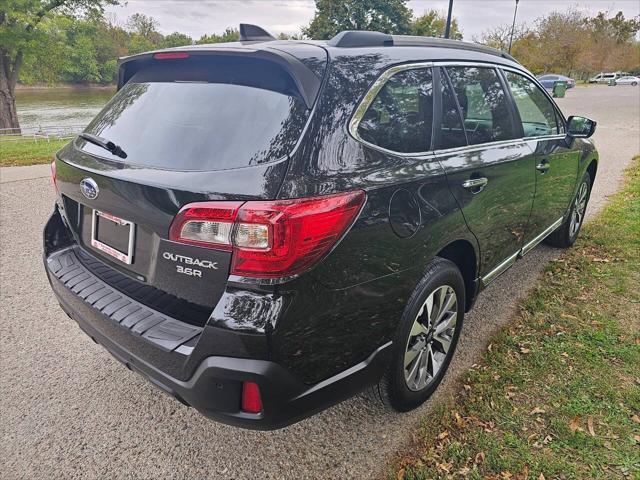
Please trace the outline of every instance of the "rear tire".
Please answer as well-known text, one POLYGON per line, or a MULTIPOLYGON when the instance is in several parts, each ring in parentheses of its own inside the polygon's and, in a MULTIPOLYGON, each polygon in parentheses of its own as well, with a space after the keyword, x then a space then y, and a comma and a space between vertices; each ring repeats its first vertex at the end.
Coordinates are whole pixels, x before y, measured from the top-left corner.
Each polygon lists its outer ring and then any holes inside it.
POLYGON ((457 266, 451 261, 436 257, 426 268, 425 274, 416 287, 407 303, 394 340, 391 362, 380 382, 370 391, 386 405, 400 412, 408 411, 417 407, 426 401, 434 392, 444 377, 455 351, 464 320, 465 293, 464 280, 457 266))
POLYGON ((590 197, 591 189, 591 177, 587 171, 583 177, 572 201, 570 210, 563 224, 545 239, 545 243, 558 248, 567 248, 573 245, 577 238, 584 220, 587 205, 590 197))

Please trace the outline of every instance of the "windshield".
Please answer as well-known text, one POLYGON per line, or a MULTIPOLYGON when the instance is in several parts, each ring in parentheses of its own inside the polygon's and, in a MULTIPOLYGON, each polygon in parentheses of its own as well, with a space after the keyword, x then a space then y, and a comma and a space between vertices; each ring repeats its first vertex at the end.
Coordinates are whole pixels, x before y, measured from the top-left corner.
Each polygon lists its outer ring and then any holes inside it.
MULTIPOLYGON (((172 61, 170 67, 155 64, 135 75, 114 97, 90 124, 84 132, 99 136, 117 145, 127 154, 126 163, 163 169, 182 170, 217 170, 243 167, 274 161, 286 156, 294 147, 304 127, 308 114, 306 107, 298 96, 292 80, 278 67, 267 62, 241 60, 237 59, 209 60, 197 59, 183 66, 177 61, 172 61)), ((116 161, 124 161, 103 148, 78 138, 77 144, 83 150, 93 155, 116 161)))

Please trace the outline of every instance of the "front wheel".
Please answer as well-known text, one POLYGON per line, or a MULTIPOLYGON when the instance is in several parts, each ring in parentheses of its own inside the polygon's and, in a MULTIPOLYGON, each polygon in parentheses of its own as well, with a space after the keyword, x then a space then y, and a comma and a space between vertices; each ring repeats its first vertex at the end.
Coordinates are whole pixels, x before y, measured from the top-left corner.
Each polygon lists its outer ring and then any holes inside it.
POLYGON ((545 239, 545 243, 555 247, 564 248, 568 248, 576 241, 585 217, 586 209, 590 195, 591 189, 591 179, 588 171, 583 177, 571 205, 569 213, 562 225, 545 239))
POLYGON ((398 329, 394 343, 392 360, 380 383, 374 387, 373 392, 386 404, 398 411, 407 411, 417 407, 430 397, 442 380, 453 356, 463 323, 465 299, 464 281, 460 272, 454 263, 437 257, 428 266, 424 275, 409 300, 398 329))

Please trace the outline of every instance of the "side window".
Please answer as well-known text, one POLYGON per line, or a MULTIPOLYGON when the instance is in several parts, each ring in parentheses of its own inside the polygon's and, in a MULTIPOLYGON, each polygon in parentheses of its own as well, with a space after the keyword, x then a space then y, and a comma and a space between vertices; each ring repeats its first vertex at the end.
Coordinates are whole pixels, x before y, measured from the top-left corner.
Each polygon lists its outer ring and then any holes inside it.
POLYGON ((462 120, 455 96, 449 85, 443 70, 441 73, 442 110, 440 130, 437 140, 436 149, 445 149, 458 147, 467 145, 467 141, 462 120))
POLYGON ((358 134, 365 141, 389 150, 404 153, 416 153, 431 150, 431 137, 433 110, 433 91, 432 74, 430 69, 414 69, 399 72, 391 77, 379 92, 363 116, 358 126, 358 134))
POLYGON ((452 67, 446 69, 452 84, 461 109, 465 128, 469 145, 513 139, 517 137, 510 112, 509 102, 495 70, 491 68, 475 67, 452 67))
POLYGON ((525 137, 533 137, 557 134, 558 130, 555 108, 545 94, 531 81, 522 75, 508 71, 505 71, 506 78, 513 95, 520 117, 525 137))

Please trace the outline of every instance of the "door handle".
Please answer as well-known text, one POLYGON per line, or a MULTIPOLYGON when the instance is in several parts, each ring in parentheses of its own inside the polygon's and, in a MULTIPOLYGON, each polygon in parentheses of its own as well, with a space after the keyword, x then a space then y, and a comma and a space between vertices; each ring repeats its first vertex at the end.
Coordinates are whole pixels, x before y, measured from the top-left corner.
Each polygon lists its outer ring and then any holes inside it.
POLYGON ((536 169, 542 173, 544 174, 545 172, 549 170, 550 166, 550 163, 546 160, 542 160, 541 162, 536 165, 536 169))
POLYGON ((488 183, 488 179, 484 177, 479 178, 474 178, 467 180, 462 183, 463 188, 471 190, 473 194, 480 193, 488 183))

